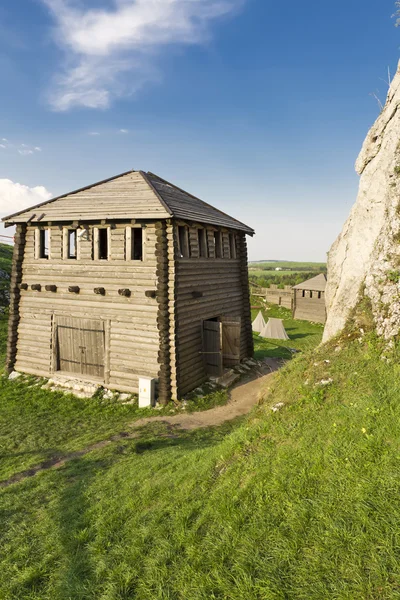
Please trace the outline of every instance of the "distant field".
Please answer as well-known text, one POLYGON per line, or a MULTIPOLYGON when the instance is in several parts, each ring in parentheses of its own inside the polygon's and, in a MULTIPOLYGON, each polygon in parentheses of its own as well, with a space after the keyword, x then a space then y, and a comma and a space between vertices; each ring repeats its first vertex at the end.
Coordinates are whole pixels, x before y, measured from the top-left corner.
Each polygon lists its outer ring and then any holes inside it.
POLYGON ((304 271, 311 271, 313 270, 318 271, 326 269, 326 263, 300 262, 280 261, 258 261, 254 262, 249 262, 249 270, 255 269, 264 271, 265 270, 273 270, 277 268, 283 269, 285 273, 304 271))
POLYGON ((264 287, 268 287, 272 284, 277 284, 281 286, 287 285, 292 286, 311 278, 322 272, 326 272, 326 263, 277 261, 258 261, 249 263, 249 276, 252 281, 264 287), (277 271, 276 268, 283 269, 277 271))
POLYGON ((293 270, 277 271, 270 271, 257 268, 250 266, 249 267, 249 274, 258 277, 264 277, 262 276, 268 275, 268 277, 274 277, 278 279, 282 278, 282 276, 287 275, 294 275, 299 273, 300 271, 293 270))

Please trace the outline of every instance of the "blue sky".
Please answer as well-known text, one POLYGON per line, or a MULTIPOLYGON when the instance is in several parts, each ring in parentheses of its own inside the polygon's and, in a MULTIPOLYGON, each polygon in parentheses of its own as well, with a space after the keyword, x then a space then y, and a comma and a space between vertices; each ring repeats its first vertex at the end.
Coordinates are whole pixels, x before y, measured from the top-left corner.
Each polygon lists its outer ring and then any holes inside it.
POLYGON ((63 193, 132 168, 153 171, 256 228, 257 236, 249 242, 250 259, 324 260, 356 197, 358 181, 353 165, 366 133, 379 113, 378 103, 370 94, 375 93, 384 101, 387 91, 387 68, 394 74, 399 56, 400 32, 393 24, 394 0, 337 0, 334 4, 317 0, 279 2, 267 0, 38 0, 21 0, 0 5, 0 213, 5 214, 43 198, 63 193))

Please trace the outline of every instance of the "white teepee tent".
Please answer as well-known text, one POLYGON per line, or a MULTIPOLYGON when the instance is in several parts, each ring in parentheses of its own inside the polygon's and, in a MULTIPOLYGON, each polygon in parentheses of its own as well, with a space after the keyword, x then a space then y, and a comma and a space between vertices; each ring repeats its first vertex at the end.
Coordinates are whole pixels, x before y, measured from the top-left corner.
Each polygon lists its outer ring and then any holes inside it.
POLYGON ((262 333, 261 332, 266 325, 266 323, 263 316, 261 311, 259 311, 259 312, 252 324, 252 328, 254 332, 258 333, 262 333))
POLYGON ((284 327, 282 319, 270 318, 265 326, 260 333, 261 337, 271 339, 288 340, 290 339, 284 327))

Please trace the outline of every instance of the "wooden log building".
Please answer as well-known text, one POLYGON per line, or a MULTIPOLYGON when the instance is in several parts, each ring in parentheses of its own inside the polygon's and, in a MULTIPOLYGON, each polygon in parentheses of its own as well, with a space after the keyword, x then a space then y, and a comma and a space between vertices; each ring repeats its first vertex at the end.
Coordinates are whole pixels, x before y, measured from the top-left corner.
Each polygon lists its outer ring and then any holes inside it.
POLYGON ((293 307, 293 315, 295 319, 305 320, 325 324, 326 320, 325 290, 327 280, 325 274, 322 273, 317 276, 310 279, 293 287, 294 292, 293 307))
POLYGON ((220 375, 223 369, 253 355, 253 347, 249 293, 246 236, 255 234, 252 229, 152 173, 131 171, 46 202, 2 219, 7 226, 16 225, 11 292, 7 369, 47 377, 58 375, 98 382, 110 389, 138 393, 138 376, 154 377, 158 382, 158 399, 162 403, 178 399, 201 384, 211 375, 220 375))

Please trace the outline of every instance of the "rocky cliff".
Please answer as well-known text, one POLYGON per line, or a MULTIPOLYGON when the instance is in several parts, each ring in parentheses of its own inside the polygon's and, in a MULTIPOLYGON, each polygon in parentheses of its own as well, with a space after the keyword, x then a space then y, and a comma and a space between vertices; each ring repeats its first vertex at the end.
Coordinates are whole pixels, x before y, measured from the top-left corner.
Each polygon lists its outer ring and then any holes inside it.
POLYGON ((400 66, 391 86, 385 106, 382 112, 368 134, 356 163, 356 169, 361 177, 357 200, 341 233, 329 252, 328 265, 328 284, 326 294, 328 316, 324 336, 325 342, 342 329, 350 313, 363 293, 370 298, 378 333, 388 339, 398 334, 400 330, 400 109, 400 66))

